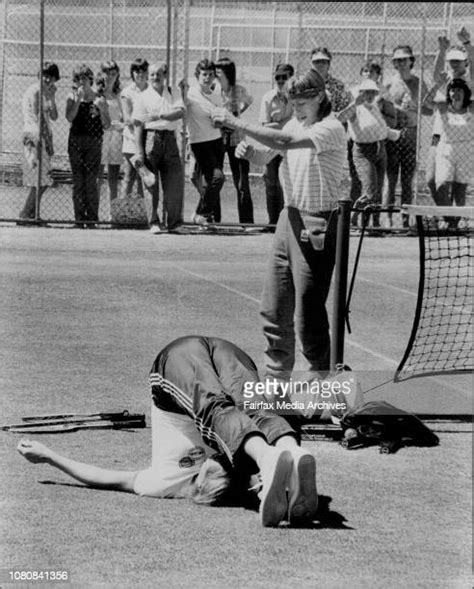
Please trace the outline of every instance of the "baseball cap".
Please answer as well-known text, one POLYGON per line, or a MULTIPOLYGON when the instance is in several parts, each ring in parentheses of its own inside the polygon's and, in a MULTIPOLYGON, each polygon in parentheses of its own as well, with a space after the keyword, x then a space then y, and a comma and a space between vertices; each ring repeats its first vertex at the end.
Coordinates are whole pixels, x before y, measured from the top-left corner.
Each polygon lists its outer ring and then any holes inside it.
POLYGON ((410 47, 406 46, 402 47, 399 47, 395 49, 392 57, 392 60, 399 59, 411 58, 413 57, 413 53, 410 47))
POLYGON ((358 88, 359 92, 364 91, 374 91, 378 92, 380 91, 378 85, 374 80, 368 79, 362 81, 358 88))
POLYGON ((468 59, 467 53, 460 49, 458 49, 454 48, 449 50, 446 55, 446 61, 455 60, 463 61, 468 59))

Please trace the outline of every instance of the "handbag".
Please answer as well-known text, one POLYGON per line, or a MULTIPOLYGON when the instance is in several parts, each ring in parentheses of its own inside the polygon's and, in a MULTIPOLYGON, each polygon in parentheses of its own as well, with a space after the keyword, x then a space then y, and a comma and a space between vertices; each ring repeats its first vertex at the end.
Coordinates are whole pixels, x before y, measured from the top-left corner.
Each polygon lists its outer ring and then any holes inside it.
POLYGON ((148 219, 145 205, 144 198, 135 196, 123 196, 115 199, 111 201, 110 206, 111 222, 115 224, 139 227, 148 227, 148 219))

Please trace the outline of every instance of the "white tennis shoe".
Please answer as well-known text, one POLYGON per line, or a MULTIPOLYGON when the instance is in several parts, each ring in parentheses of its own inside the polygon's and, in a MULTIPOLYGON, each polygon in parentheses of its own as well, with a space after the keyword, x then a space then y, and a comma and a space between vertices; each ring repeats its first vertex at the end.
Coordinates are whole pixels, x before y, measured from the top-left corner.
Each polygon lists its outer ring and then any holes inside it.
POLYGON ((259 507, 260 521, 264 527, 276 527, 287 518, 288 510, 288 498, 287 491, 292 473, 293 463, 292 453, 287 449, 279 449, 273 447, 267 451, 260 473, 262 480, 262 490, 260 494, 260 509, 259 507))
POLYGON ((293 467, 289 483, 289 498, 288 519, 291 525, 314 520, 316 515, 318 504, 318 498, 316 486, 316 461, 313 455, 309 452, 300 447, 293 447, 291 451, 293 462, 293 467))

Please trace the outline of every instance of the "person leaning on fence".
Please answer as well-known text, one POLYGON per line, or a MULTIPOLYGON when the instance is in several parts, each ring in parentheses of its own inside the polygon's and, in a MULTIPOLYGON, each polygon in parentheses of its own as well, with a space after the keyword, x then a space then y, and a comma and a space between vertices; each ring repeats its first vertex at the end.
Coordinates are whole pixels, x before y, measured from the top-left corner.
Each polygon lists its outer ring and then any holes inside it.
MULTIPOLYGON (((434 84, 424 100, 435 109, 435 119, 434 126, 437 126, 437 105, 446 103, 447 84, 453 79, 464 79, 473 91, 474 67, 474 48, 471 43, 470 35, 466 28, 462 27, 457 33, 459 44, 451 46, 449 39, 445 36, 439 36, 438 41, 438 51, 435 58, 433 77, 434 84)), ((433 200, 437 203, 437 195, 435 175, 436 151, 436 139, 428 151, 425 167, 425 174, 426 182, 433 200)))
POLYGON ((215 63, 207 59, 203 59, 196 65, 195 74, 197 84, 191 86, 185 94, 186 118, 189 134, 189 141, 199 172, 204 178, 204 184, 199 192, 199 201, 193 219, 196 224, 206 225, 210 222, 220 222, 221 218, 220 192, 225 180, 223 169, 225 153, 221 130, 213 126, 211 119, 211 110, 216 106, 222 106, 222 98, 220 92, 215 91, 216 68, 215 63))
POLYGON ((123 163, 124 169, 123 189, 122 193, 125 198, 131 197, 135 182, 138 196, 142 198, 144 197, 143 183, 137 170, 131 161, 135 154, 136 150, 134 126, 132 116, 134 102, 138 95, 148 87, 148 72, 149 64, 147 60, 143 58, 137 58, 130 64, 130 77, 132 81, 121 92, 121 101, 125 127, 123 133, 123 144, 122 148, 124 159, 123 163))
MULTIPOLYGON (((401 205, 408 205, 412 203, 414 178, 416 169, 417 148, 418 103, 420 92, 422 97, 426 95, 428 90, 425 82, 411 72, 415 62, 412 48, 408 45, 400 45, 394 48, 392 59, 392 63, 396 71, 386 87, 386 92, 395 105, 397 112, 397 129, 401 131, 400 137, 397 141, 387 143, 387 190, 384 203, 389 209, 393 209, 395 202, 395 193, 399 176, 401 188, 401 205)), ((434 112, 431 107, 422 104, 421 115, 430 115, 434 112)), ((409 227, 409 216, 402 213, 402 221, 404 229, 409 227)), ((389 224, 392 224, 392 213, 388 212, 389 224)))
POLYGON ((45 62, 42 71, 37 75, 42 77, 42 135, 40 143, 40 85, 39 81, 30 85, 23 96, 22 103, 23 118, 24 122, 22 139, 24 156, 23 173, 23 185, 29 187, 29 192, 23 207, 19 215, 19 224, 36 219, 36 200, 39 204, 46 189, 54 183, 51 177, 51 158, 54 153, 51 121, 57 121, 58 113, 55 100, 56 84, 60 78, 58 66, 51 62, 45 62), (41 175, 39 180, 38 176, 39 156, 38 150, 41 144, 41 175), (37 193, 38 181, 40 185, 37 193))
POLYGON ((100 71, 96 76, 96 90, 98 94, 105 97, 108 107, 111 122, 110 127, 104 130, 102 145, 101 170, 99 176, 99 195, 104 172, 107 165, 107 179, 109 190, 109 196, 111 202, 118 197, 118 190, 120 171, 123 159, 122 149, 124 124, 120 96, 121 89, 120 76, 120 69, 118 65, 114 60, 101 63, 100 71))
MULTIPOLYGON (((281 63, 276 66, 273 77, 277 86, 263 95, 261 103, 259 121, 266 127, 276 129, 282 129, 285 124, 290 120, 293 114, 293 107, 287 93, 287 82, 294 74, 294 69, 291 64, 281 63)), ((263 176, 266 193, 266 203, 269 224, 276 225, 281 211, 284 205, 284 201, 283 190, 279 178, 279 170, 283 157, 279 154, 266 164, 263 176)))
POLYGON ((274 412, 244 404, 244 390, 258 381, 257 369, 252 359, 237 346, 225 340, 213 337, 187 336, 171 342, 157 356, 149 376, 152 398, 152 457, 150 467, 141 470, 127 471, 110 470, 68 459, 38 442, 21 439, 17 450, 31 463, 48 463, 86 485, 102 489, 129 492, 142 496, 165 498, 187 498, 198 504, 243 504, 251 474, 259 471, 261 479, 259 515, 263 527, 276 527, 284 520, 296 525, 315 519, 318 502, 316 487, 316 464, 312 454, 300 447, 301 431, 292 427, 284 417, 274 412))
POLYGON ((99 203, 98 180, 101 162, 103 133, 110 125, 110 118, 107 103, 104 96, 99 96, 93 88, 94 76, 90 66, 83 64, 73 68, 72 79, 73 83, 72 92, 68 95, 66 103, 66 117, 70 124, 68 143, 68 152, 72 174, 72 194, 76 227, 93 227, 98 220, 99 203))
MULTIPOLYGON (((450 206, 454 204, 460 207, 465 205, 468 186, 474 176, 474 105, 472 101, 472 93, 469 84, 463 78, 454 78, 448 84, 446 90, 446 102, 435 102, 436 116, 433 129, 432 144, 436 147, 435 156, 435 191, 434 196, 436 204, 440 206, 450 206)), ((458 227, 460 218, 452 216, 449 220, 449 227, 454 228, 458 227)))
MULTIPOLYGON (((395 107, 390 99, 380 91, 380 82, 382 74, 382 69, 380 64, 373 60, 369 60, 363 64, 360 70, 361 82, 368 80, 374 81, 379 86, 379 91, 376 96, 375 102, 378 107, 387 126, 392 129, 396 128, 397 119, 395 107)), ((362 194, 362 187, 353 159, 353 152, 354 142, 349 134, 348 147, 348 157, 351 170, 351 189, 350 196, 354 206, 362 194)), ((355 210, 351 218, 351 225, 357 229, 359 213, 355 210)), ((351 96, 357 97, 359 93, 359 86, 350 89, 351 96)))
MULTIPOLYGON (((373 80, 367 79, 362 81, 358 87, 355 101, 338 114, 338 119, 343 123, 347 122, 349 135, 353 142, 353 160, 356 172, 361 184, 361 196, 354 206, 372 206, 376 208, 372 213, 372 225, 375 229, 380 227, 380 213, 377 209, 381 206, 386 167, 386 139, 395 140, 399 138, 400 132, 388 127, 382 114, 376 102, 376 98, 380 92, 379 85, 373 80)), ((383 236, 383 233, 374 232, 373 235, 383 236)))
MULTIPOLYGON (((225 152, 228 157, 234 185, 237 193, 238 216, 240 223, 254 223, 253 206, 249 182, 249 161, 235 157, 235 148, 243 138, 239 132, 231 129, 222 129, 225 152)), ((228 109, 235 116, 240 116, 251 106, 253 99, 242 85, 236 83, 236 67, 234 62, 226 57, 216 61, 216 72, 220 85, 224 107, 228 109)))
MULTIPOLYGON (((157 184, 160 179, 163 192, 163 209, 166 220, 166 225, 169 230, 177 229, 182 223, 182 213, 184 189, 184 179, 181 158, 176 138, 178 121, 183 118, 185 108, 180 91, 171 89, 168 85, 168 69, 166 63, 156 63, 149 66, 150 85, 138 95, 134 103, 132 117, 134 122, 136 153, 134 160, 136 166, 146 165, 155 176, 157 184)), ((151 233, 156 234, 161 232, 158 209, 159 203, 159 186, 151 186, 146 192, 147 215, 151 233)))
POLYGON ((240 130, 266 147, 258 150, 244 142, 237 147, 237 154, 260 164, 268 161, 278 153, 283 155, 280 175, 285 198, 285 207, 279 216, 263 291, 260 311, 267 344, 265 352, 266 377, 287 381, 290 377, 294 366, 296 335, 301 342, 302 350, 311 371, 328 371, 330 362, 329 322, 326 305, 335 259, 337 213, 335 209, 338 200, 347 148, 346 134, 343 126, 331 113, 331 104, 325 90, 324 80, 316 71, 312 70, 303 75, 289 80, 288 93, 294 109, 294 117, 280 130, 246 123, 223 110, 216 109, 214 119, 216 123, 240 130))

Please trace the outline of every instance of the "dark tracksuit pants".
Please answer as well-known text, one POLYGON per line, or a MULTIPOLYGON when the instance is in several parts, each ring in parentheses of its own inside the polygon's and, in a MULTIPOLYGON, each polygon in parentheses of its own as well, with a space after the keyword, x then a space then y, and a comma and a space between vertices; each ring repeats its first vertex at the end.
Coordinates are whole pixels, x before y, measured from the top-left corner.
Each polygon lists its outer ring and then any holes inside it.
POLYGON ((234 344, 220 338, 199 336, 186 336, 173 341, 159 353, 153 365, 149 379, 154 404, 162 410, 188 415, 192 417, 200 434, 207 445, 226 455, 231 464, 235 466, 237 459, 243 458, 240 452, 243 443, 250 434, 257 434, 265 438, 270 445, 284 435, 293 435, 299 442, 300 436, 284 417, 265 410, 244 410, 244 383, 259 381, 256 366, 249 356, 234 344))

